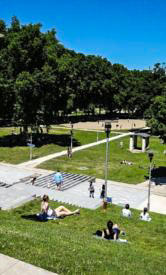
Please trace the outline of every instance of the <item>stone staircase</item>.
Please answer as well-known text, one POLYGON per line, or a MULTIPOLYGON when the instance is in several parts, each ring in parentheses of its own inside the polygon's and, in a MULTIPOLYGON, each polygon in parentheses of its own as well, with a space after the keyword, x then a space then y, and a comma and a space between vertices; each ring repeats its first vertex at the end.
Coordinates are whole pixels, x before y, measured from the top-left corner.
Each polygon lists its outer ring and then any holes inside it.
MULTIPOLYGON (((63 178, 63 182, 61 186, 61 191, 67 190, 68 189, 81 183, 85 182, 90 181, 90 180, 95 181, 95 178, 90 176, 82 175, 78 174, 74 174, 62 172, 61 175, 62 173, 63 178)), ((38 187, 48 188, 48 189, 52 190, 56 189, 56 185, 54 181, 53 182, 53 178, 55 174, 56 173, 54 173, 44 176, 38 177, 35 181, 33 185, 33 186, 38 187)), ((25 183, 29 184, 30 182, 29 180, 25 183)))
POLYGON ((11 187, 11 185, 4 182, 0 182, 0 188, 7 188, 11 187))

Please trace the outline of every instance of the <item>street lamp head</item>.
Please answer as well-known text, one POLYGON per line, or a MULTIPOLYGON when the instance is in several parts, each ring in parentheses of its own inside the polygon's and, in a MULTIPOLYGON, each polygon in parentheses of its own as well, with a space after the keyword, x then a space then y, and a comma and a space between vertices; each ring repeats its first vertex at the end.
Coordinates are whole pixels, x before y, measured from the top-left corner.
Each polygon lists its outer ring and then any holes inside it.
POLYGON ((154 153, 153 152, 148 152, 148 156, 151 163, 154 155, 154 153))

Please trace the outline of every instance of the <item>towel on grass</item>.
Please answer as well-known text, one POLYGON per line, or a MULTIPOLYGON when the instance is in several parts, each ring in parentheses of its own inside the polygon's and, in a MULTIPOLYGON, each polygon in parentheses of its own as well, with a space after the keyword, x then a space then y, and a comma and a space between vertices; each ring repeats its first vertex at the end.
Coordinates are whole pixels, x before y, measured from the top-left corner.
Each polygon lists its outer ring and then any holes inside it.
POLYGON ((129 243, 128 240, 124 239, 120 239, 120 238, 116 240, 111 239, 107 239, 99 236, 94 235, 95 238, 98 239, 110 241, 121 243, 129 243))

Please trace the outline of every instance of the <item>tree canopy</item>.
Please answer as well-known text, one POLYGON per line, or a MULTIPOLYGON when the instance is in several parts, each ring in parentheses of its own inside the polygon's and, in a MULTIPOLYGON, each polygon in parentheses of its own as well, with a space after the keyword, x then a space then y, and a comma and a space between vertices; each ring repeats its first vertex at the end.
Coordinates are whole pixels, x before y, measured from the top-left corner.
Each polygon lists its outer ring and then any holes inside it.
POLYGON ((166 132, 164 116, 165 97, 166 91, 166 73, 165 64, 156 63, 153 69, 140 71, 138 70, 129 70, 120 64, 113 64, 105 58, 93 55, 85 55, 81 53, 77 53, 64 47, 57 39, 55 29, 43 33, 41 30, 41 24, 33 24, 21 25, 19 21, 16 17, 12 17, 10 27, 7 27, 4 21, 0 20, 0 62, 0 94, 1 100, 0 119, 11 119, 20 125, 25 125, 24 130, 26 131, 27 125, 31 126, 43 124, 48 125, 54 121, 61 115, 67 115, 78 110, 93 114, 96 108, 102 109, 111 114, 123 112, 140 117, 147 117, 150 119, 149 123, 155 132, 163 133, 166 132))

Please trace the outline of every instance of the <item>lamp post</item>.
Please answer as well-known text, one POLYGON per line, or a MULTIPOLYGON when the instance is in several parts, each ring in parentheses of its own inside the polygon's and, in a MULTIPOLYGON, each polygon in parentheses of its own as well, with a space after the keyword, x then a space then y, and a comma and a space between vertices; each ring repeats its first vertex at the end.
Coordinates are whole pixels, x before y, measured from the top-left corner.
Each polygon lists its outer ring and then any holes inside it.
POLYGON ((97 141, 96 139, 97 143, 99 139, 99 133, 97 129, 97 141))
POLYGON ((34 144, 32 143, 33 139, 32 141, 32 136, 33 132, 31 130, 30 139, 30 144, 31 142, 30 151, 30 160, 32 160, 33 156, 33 150, 34 144))
POLYGON ((105 122, 105 126, 106 140, 106 151, 105 166, 105 191, 104 204, 104 208, 107 208, 107 185, 108 169, 108 154, 109 144, 109 140, 111 128, 111 122, 107 121, 109 122, 105 122))
POLYGON ((73 125, 74 124, 70 123, 71 127, 70 134, 71 138, 70 151, 71 157, 72 155, 73 141, 73 125))
POLYGON ((151 175, 152 165, 152 161, 154 154, 153 152, 148 152, 148 157, 150 162, 149 173, 149 177, 148 192, 148 201, 147 206, 149 212, 150 209, 150 199, 151 185, 151 175))
POLYGON ((32 143, 33 141, 33 136, 32 138, 33 131, 31 130, 30 136, 27 140, 27 146, 28 144, 30 151, 29 152, 30 156, 29 154, 30 158, 31 161, 33 157, 33 148, 36 146, 32 143))

